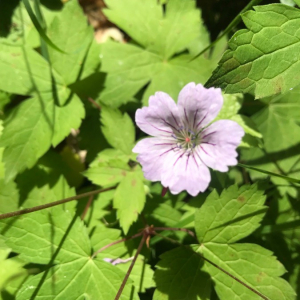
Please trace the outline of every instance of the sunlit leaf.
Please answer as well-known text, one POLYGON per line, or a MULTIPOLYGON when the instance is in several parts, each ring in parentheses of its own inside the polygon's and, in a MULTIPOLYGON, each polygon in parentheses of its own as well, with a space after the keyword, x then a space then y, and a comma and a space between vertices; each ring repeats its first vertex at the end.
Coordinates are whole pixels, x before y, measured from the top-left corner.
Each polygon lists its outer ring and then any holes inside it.
POLYGON ((300 10, 292 7, 280 4, 271 4, 273 5, 256 6, 254 11, 247 11, 241 16, 248 29, 239 30, 229 41, 229 49, 224 54, 219 66, 215 71, 207 83, 206 86, 219 86, 228 93, 245 93, 249 92, 254 93, 256 98, 261 98, 284 92, 285 92, 299 84, 299 71, 300 61, 298 55, 300 47, 299 36, 298 30, 300 26, 300 10))

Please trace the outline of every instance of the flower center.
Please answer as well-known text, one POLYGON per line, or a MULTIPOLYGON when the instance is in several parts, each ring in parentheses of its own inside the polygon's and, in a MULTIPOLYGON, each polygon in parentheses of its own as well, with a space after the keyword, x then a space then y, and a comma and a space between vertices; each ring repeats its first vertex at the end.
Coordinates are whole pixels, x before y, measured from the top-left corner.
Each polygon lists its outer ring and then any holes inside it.
POLYGON ((176 139, 177 147, 186 151, 189 153, 198 145, 200 144, 201 138, 199 133, 196 134, 191 130, 186 127, 181 126, 175 133, 174 131, 173 137, 176 139))

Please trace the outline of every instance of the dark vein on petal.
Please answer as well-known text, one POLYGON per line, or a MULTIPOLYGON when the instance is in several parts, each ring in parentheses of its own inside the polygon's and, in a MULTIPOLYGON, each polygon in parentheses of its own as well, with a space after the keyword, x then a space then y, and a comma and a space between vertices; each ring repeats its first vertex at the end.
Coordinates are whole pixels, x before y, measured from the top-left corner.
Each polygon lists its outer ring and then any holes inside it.
POLYGON ((156 145, 174 145, 174 143, 160 143, 158 144, 153 144, 156 145))
POLYGON ((207 112, 203 118, 201 120, 196 126, 197 129, 198 127, 204 120, 207 116, 208 112, 207 112))
POLYGON ((172 134, 173 132, 168 131, 164 130, 161 129, 156 127, 156 126, 153 125, 148 123, 149 125, 160 131, 170 133, 172 134))
POLYGON ((171 113, 171 114, 174 120, 178 127, 180 127, 177 121, 177 120, 174 116, 172 112, 171 113))
POLYGON ((173 165, 174 167, 178 161, 185 153, 184 151, 176 160, 173 165))
POLYGON ((206 142, 201 142, 201 144, 206 144, 214 146, 215 146, 217 145, 212 143, 206 142))
POLYGON ((169 149, 158 156, 161 156, 175 149, 176 149, 176 147, 172 147, 174 148, 169 149))
POLYGON ((194 152, 192 156, 194 160, 197 167, 198 168, 199 168, 198 164, 195 158, 194 154, 194 152))
POLYGON ((191 155, 188 155, 186 163, 186 167, 185 170, 187 170, 189 160, 190 156, 191 155))
POLYGON ((167 125, 171 127, 175 130, 179 132, 179 130, 171 124, 170 123, 163 119, 160 119, 167 124, 167 125))
POLYGON ((214 132, 209 133, 202 137, 202 139, 203 139, 215 133, 216 133, 216 131, 212 131, 214 132))
POLYGON ((197 109, 194 115, 193 129, 195 126, 196 118, 198 111, 198 109, 197 109))
POLYGON ((186 109, 184 107, 184 109, 185 118, 188 126, 189 122, 187 116, 186 109))
POLYGON ((200 144, 200 147, 203 151, 204 153, 211 157, 204 149, 200 144))

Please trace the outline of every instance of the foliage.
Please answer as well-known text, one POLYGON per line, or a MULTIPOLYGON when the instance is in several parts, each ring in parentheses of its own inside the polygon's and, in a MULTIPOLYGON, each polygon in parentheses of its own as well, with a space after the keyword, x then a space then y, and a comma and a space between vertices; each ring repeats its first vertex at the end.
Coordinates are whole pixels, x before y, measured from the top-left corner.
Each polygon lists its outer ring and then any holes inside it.
MULTIPOLYGON (((190 300, 300 299, 300 222, 299 183, 288 181, 289 177, 300 180, 300 102, 299 57, 300 19, 299 0, 250 7, 242 15, 242 22, 234 28, 235 32, 212 43, 210 33, 225 30, 217 25, 218 13, 212 10, 213 22, 208 19, 206 4, 191 0, 144 0, 106 0, 105 17, 112 23, 106 23, 125 38, 122 42, 109 39, 100 45, 94 38, 94 31, 77 0, 23 0, 5 2, 0 10, 0 294, 0 300, 55 299, 115 299, 125 277, 130 275, 119 299, 190 300), (144 134, 136 127, 134 118, 136 110, 148 104, 149 97, 159 90, 168 93, 176 101, 180 91, 189 81, 222 88, 224 104, 216 120, 229 119, 241 125, 246 133, 238 150, 241 164, 268 171, 269 179, 264 173, 235 166, 226 173, 211 171, 211 180, 208 190, 192 198, 186 193, 162 195, 162 184, 147 181, 132 149, 144 134), (76 199, 45 209, 36 209, 32 212, 3 218, 2 214, 43 205, 70 197, 76 199), (135 258, 134 266, 129 275, 128 268, 135 258)), ((223 15, 228 14, 228 24, 237 16, 225 7, 223 15)), ((110 28, 102 31, 110 35, 110 28)))

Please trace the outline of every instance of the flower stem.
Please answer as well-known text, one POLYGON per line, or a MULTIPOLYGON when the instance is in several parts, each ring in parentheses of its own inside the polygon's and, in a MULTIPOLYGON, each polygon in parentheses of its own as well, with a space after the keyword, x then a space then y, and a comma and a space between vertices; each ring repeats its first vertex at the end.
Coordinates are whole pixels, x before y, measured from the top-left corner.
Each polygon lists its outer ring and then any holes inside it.
POLYGON ((294 183, 300 183, 300 180, 295 178, 289 177, 284 175, 278 174, 261 169, 253 167, 239 163, 237 165, 240 167, 256 171, 262 173, 272 176, 281 178, 294 183))
POLYGON ((94 195, 107 191, 111 190, 116 188, 116 186, 108 188, 100 189, 94 191, 88 192, 74 196, 60 200, 45 204, 37 206, 31 208, 27 208, 17 211, 1 214, 0 215, 0 220, 25 214, 41 210, 55 206, 69 202, 75 200, 81 199, 90 196, 94 195))
POLYGON ((142 235, 143 235, 143 231, 141 232, 136 234, 130 237, 121 239, 117 241, 116 241, 104 246, 95 252, 94 253, 91 257, 92 260, 95 256, 96 256, 101 252, 112 246, 120 243, 123 242, 133 239, 142 235))
MULTIPOLYGON (((143 234, 143 236, 138 247, 137 252, 136 252, 134 257, 126 274, 121 285, 117 294, 115 298, 115 300, 119 300, 124 288, 132 270, 139 254, 140 253, 145 242, 148 236, 147 234, 143 234)), ((142 233, 144 233, 143 231, 142 233)))

